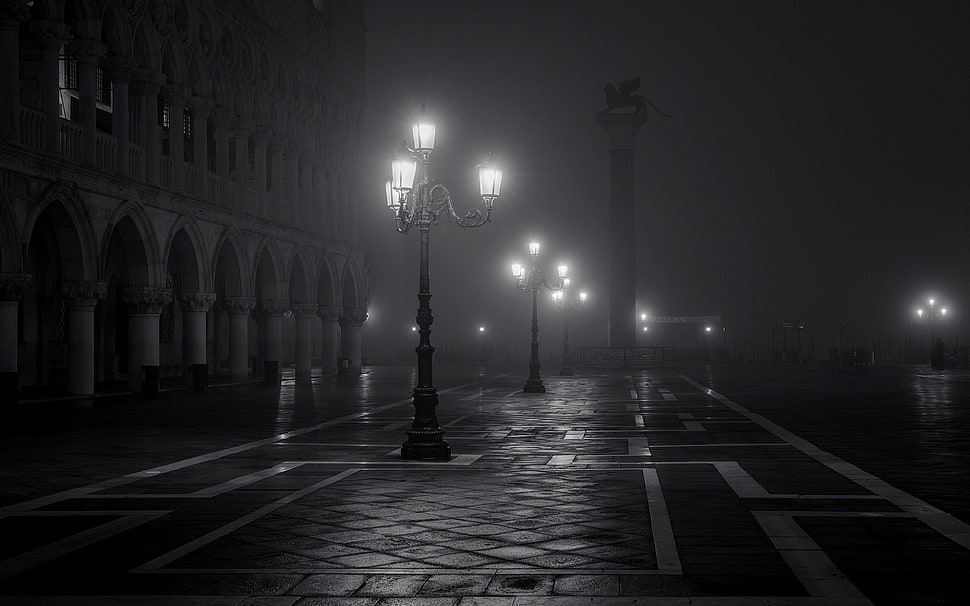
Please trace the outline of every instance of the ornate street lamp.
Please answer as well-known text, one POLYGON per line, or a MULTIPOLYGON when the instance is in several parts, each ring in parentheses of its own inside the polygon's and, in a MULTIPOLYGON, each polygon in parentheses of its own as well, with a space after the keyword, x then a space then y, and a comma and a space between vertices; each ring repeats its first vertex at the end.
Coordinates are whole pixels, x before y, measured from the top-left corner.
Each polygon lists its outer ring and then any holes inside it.
POLYGON ((553 292, 553 299, 555 303, 563 312, 563 365, 560 371, 560 376, 573 376, 573 371, 569 362, 568 329, 568 321, 567 317, 569 308, 578 308, 586 302, 588 296, 586 292, 580 292, 575 296, 570 289, 570 279, 566 277, 563 281, 562 289, 553 292))
POLYGON ((408 147, 406 156, 392 161, 392 180, 385 185, 386 204, 394 215, 397 232, 405 233, 415 225, 420 232, 420 259, 418 305, 416 320, 420 337, 416 348, 418 367, 418 382, 413 391, 414 419, 401 450, 402 460, 448 460, 451 456, 451 447, 443 438, 444 433, 438 423, 435 412, 438 402, 438 395, 433 383, 433 347, 430 342, 430 327, 433 321, 430 305, 429 250, 430 229, 442 216, 464 228, 480 227, 489 222, 494 200, 499 197, 502 181, 502 172, 487 161, 479 166, 480 192, 485 211, 474 208, 463 216, 456 215, 450 192, 445 186, 434 182, 430 176, 430 155, 434 148, 435 126, 429 121, 419 120, 412 127, 414 149, 408 147))
POLYGON ((523 391, 531 393, 544 393, 545 389, 540 374, 537 311, 537 294, 542 286, 552 291, 561 291, 568 269, 564 264, 557 265, 558 282, 551 286, 545 279, 544 274, 536 267, 540 246, 538 242, 530 242, 529 247, 530 256, 533 261, 527 269, 517 262, 512 264, 512 274, 520 291, 532 293, 532 328, 531 355, 529 365, 529 376, 523 391))

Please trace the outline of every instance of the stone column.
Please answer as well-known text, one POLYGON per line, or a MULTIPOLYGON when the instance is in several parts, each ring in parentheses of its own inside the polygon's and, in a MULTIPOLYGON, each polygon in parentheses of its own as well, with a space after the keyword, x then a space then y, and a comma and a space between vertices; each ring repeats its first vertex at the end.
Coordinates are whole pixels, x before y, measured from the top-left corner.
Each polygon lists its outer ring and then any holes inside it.
POLYGON ((139 109, 140 127, 144 149, 145 174, 145 181, 150 184, 159 185, 160 129, 158 122, 158 96, 165 79, 164 75, 141 68, 135 71, 138 79, 133 81, 132 86, 136 96, 139 109))
POLYGON ((18 353, 18 310, 20 302, 30 283, 30 274, 0 274, 0 392, 9 403, 16 404, 19 400, 20 379, 18 353))
POLYGON ((132 65, 130 60, 121 57, 114 56, 106 58, 103 62, 103 66, 112 83, 112 132, 115 142, 115 170, 122 175, 130 175, 130 154, 129 149, 130 137, 129 126, 130 122, 129 99, 129 83, 132 73, 132 65))
POLYGON ((241 210, 245 212, 253 212, 246 205, 248 197, 247 190, 249 183, 248 159, 249 139, 253 130, 252 122, 248 118, 239 117, 234 127, 236 151, 235 156, 235 176, 239 186, 239 207, 235 210, 241 210))
POLYGON ((213 122, 215 130, 215 171, 219 179, 219 190, 216 202, 221 206, 228 206, 229 200, 229 183, 230 177, 229 154, 229 129, 232 118, 232 112, 226 108, 218 107, 213 110, 213 122))
POLYGON ((362 355, 361 328, 367 317, 366 311, 357 309, 345 309, 339 320, 341 339, 341 356, 348 366, 342 370, 346 378, 352 380, 360 375, 362 364, 362 355))
POLYGON ((257 197, 257 204, 256 215, 262 217, 266 217, 267 170, 266 159, 267 144, 272 132, 268 128, 262 127, 257 127, 254 132, 255 178, 255 186, 257 197))
POLYGON ((204 97, 194 96, 189 99, 189 103, 192 109, 193 131, 193 141, 194 145, 193 156, 197 174, 196 190, 198 197, 209 200, 208 188, 208 118, 214 105, 213 99, 204 97))
POLYGON ((268 184, 269 196, 269 203, 265 217, 278 222, 285 214, 280 211, 286 202, 284 193, 282 190, 282 177, 284 172, 283 163, 283 152, 285 144, 285 139, 278 137, 274 137, 269 141, 271 169, 271 177, 268 184))
POLYGON ((634 186, 635 179, 634 156, 636 130, 646 122, 646 113, 614 113, 602 112, 597 115, 597 123, 606 130, 609 142, 610 168, 609 246, 610 250, 609 276, 610 282, 610 306, 609 347, 636 348, 636 260, 634 211, 635 207, 634 186))
POLYGON ((223 303, 223 307, 230 317, 230 345, 229 364, 232 381, 245 381, 248 377, 248 321, 249 315, 255 307, 256 301, 254 297, 227 297, 223 303))
POLYGON ((165 86, 163 92, 169 108, 169 156, 172 161, 172 191, 182 192, 185 190, 184 177, 184 112, 189 91, 185 87, 177 85, 165 86))
POLYGON ((44 115, 44 148, 50 154, 59 154, 60 125, 59 68, 60 49, 70 35, 70 26, 54 21, 36 21, 29 24, 30 30, 40 49, 40 107, 44 115))
POLYGON ((29 19, 29 12, 25 0, 0 3, 0 57, 5 57, 0 63, 0 139, 19 142, 20 83, 19 57, 20 53, 19 32, 21 22, 29 19))
POLYGON ((295 373, 297 378, 309 377, 311 373, 312 343, 312 323, 316 318, 317 306, 313 304, 292 304, 291 308, 295 316, 294 336, 295 340, 295 373))
POLYGON ((192 383, 194 392, 206 391, 208 378, 207 345, 207 326, 206 321, 208 312, 216 297, 215 293, 183 293, 180 297, 184 316, 183 327, 185 360, 192 368, 192 383))
POLYGON ((299 225, 299 211, 301 207, 299 197, 299 158, 300 149, 295 143, 291 142, 286 148, 286 171, 285 175, 286 179, 285 195, 287 202, 286 208, 287 212, 283 221, 290 225, 299 225))
POLYGON ((158 394, 160 375, 159 352, 159 317, 164 307, 172 301, 172 289, 151 287, 125 287, 122 292, 125 303, 129 304, 129 351, 128 386, 133 391, 140 391, 147 395, 158 394))
POLYGON ((314 179, 313 150, 305 148, 301 150, 299 158, 298 168, 301 179, 301 184, 298 195, 298 202, 300 210, 298 216, 298 224, 305 227, 303 229, 312 229, 315 224, 315 209, 313 205, 314 179))
POLYGON ((63 294, 68 300, 69 309, 68 314, 69 333, 68 338, 68 392, 73 395, 93 396, 95 392, 95 346, 94 313, 98 301, 104 299, 107 293, 106 283, 98 282, 66 281, 63 285, 63 294))
POLYGON ((288 307, 284 302, 276 300, 261 300, 260 305, 260 338, 265 347, 263 360, 264 368, 264 381, 266 385, 279 385, 281 377, 282 345, 282 322, 283 316, 288 307))
POLYGON ((87 39, 75 39, 70 42, 69 46, 77 61, 77 65, 80 123, 82 127, 82 143, 81 158, 82 162, 93 165, 97 163, 96 141, 97 129, 96 125, 97 109, 97 67, 106 49, 105 45, 99 41, 87 39))
POLYGON ((312 182, 312 198, 311 205, 313 209, 315 220, 314 225, 318 233, 322 234, 326 234, 324 222, 326 216, 327 194, 326 164, 319 159, 313 163, 312 182))
POLYGON ((342 309, 335 306, 319 306, 317 313, 322 322, 322 338, 321 371, 322 375, 337 375, 338 358, 340 350, 340 329, 339 320, 342 309))

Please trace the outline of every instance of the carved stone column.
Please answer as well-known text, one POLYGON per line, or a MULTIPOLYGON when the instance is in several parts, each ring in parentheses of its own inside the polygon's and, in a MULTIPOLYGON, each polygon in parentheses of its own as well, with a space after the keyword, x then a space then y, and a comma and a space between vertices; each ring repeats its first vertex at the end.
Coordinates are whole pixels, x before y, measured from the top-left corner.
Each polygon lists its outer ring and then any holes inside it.
POLYGON ((327 175, 326 166, 323 161, 319 159, 312 164, 312 195, 310 206, 313 210, 314 218, 313 226, 318 234, 325 234, 324 219, 326 216, 326 207, 328 203, 327 196, 327 175))
POLYGON ((77 61, 78 88, 80 121, 82 128, 82 142, 81 161, 93 165, 97 164, 97 153, 96 149, 97 135, 96 119, 97 115, 97 67, 106 50, 106 46, 101 41, 86 39, 75 39, 70 42, 69 46, 77 61))
POLYGON ((263 127, 257 127, 254 131, 254 147, 255 163, 254 167, 255 177, 254 185, 256 192, 257 207, 255 211, 256 216, 266 217, 267 170, 267 146, 271 133, 270 129, 263 127))
POLYGON ((249 141, 253 131, 253 122, 247 118, 239 117, 234 127, 236 149, 235 156, 235 176, 239 186, 239 198, 237 211, 250 212, 254 210, 247 207, 249 180, 249 141))
POLYGON ((232 112, 226 108, 216 107, 213 111, 213 119, 215 147, 215 171, 219 178, 219 191, 216 201, 218 205, 225 207, 229 202, 229 186, 230 176, 229 155, 229 129, 232 122, 232 112))
POLYGON ((133 391, 140 391, 147 395, 157 394, 159 390, 160 369, 159 360, 159 317, 164 307, 172 301, 172 289, 149 287, 125 287, 122 292, 124 301, 130 306, 129 319, 129 359, 128 386, 133 391))
POLYGON ((227 297, 223 302, 223 307, 230 317, 230 342, 229 365, 232 381, 245 381, 248 377, 248 321, 249 315, 255 307, 256 299, 252 297, 227 297))
POLYGON ((317 304, 292 304, 291 308, 295 316, 294 336, 295 340, 295 373, 297 378, 309 377, 311 373, 312 345, 312 323, 316 318, 317 304))
POLYGON ((68 300, 69 309, 68 314, 69 333, 68 338, 68 393, 75 395, 93 396, 95 392, 95 360, 94 313, 98 301, 104 299, 107 293, 107 285, 102 282, 65 281, 62 285, 64 295, 68 300))
POLYGON ((199 392, 205 391, 207 387, 208 371, 207 354, 207 326, 206 322, 207 314, 216 297, 215 293, 184 293, 180 296, 184 317, 183 325, 184 339, 184 349, 185 361, 192 367, 192 383, 194 391, 199 392))
POLYGON ((165 79, 164 75, 152 72, 146 69, 139 68, 135 72, 137 79, 132 81, 132 89, 135 94, 138 107, 139 124, 144 150, 145 182, 152 184, 159 184, 160 130, 158 122, 158 96, 165 79))
POLYGON ((17 403, 19 399, 20 376, 18 354, 18 310, 20 302, 29 285, 31 278, 29 274, 0 274, 0 393, 12 403, 17 403))
POLYGON ((271 170, 271 177, 268 182, 269 202, 266 214, 266 218, 275 221, 279 221, 284 215, 281 209, 285 205, 286 201, 285 195, 282 189, 283 177, 284 173, 283 166, 283 151, 285 146, 286 140, 280 137, 272 137, 269 143, 271 170))
POLYGON ((348 380, 354 380, 361 372, 362 363, 361 350, 362 352, 361 328, 367 317, 367 310, 353 309, 345 309, 339 321, 341 336, 341 356, 347 366, 341 369, 348 380))
POLYGON ((264 347, 263 355, 264 373, 264 380, 266 385, 279 385, 281 376, 282 344, 282 322, 283 316, 287 309, 287 304, 278 300, 261 300, 260 305, 260 339, 264 347))
POLYGON ((321 366, 321 375, 337 375, 340 346, 340 329, 339 320, 342 308, 334 306, 319 306, 317 313, 322 322, 322 343, 321 366))
POLYGON ((193 131, 193 158, 198 181, 195 185, 197 197, 210 200, 207 189, 209 168, 208 163, 208 120, 215 102, 207 97, 192 96, 188 101, 192 109, 193 131))
POLYGON ((130 136, 129 127, 130 121, 129 98, 129 82, 131 78, 133 66, 130 60, 122 57, 112 56, 102 61, 103 66, 112 82, 112 131, 115 142, 115 170, 122 175, 130 175, 130 154, 129 150, 130 136))
POLYGON ((61 47, 70 35, 70 26, 56 21, 34 21, 29 24, 30 32, 40 48, 40 106, 44 116, 44 148, 50 154, 59 154, 60 123, 59 112, 59 56, 61 47))
POLYGON ((0 138, 9 141, 19 141, 20 87, 19 55, 20 53, 19 34, 21 22, 29 18, 29 10, 25 0, 0 3, 0 56, 5 58, 0 64, 0 138))
POLYGON ((301 207, 299 197, 299 160, 300 148, 295 142, 291 142, 286 148, 285 172, 286 184, 285 190, 286 206, 286 213, 284 216, 284 222, 290 225, 299 225, 299 212, 301 207))

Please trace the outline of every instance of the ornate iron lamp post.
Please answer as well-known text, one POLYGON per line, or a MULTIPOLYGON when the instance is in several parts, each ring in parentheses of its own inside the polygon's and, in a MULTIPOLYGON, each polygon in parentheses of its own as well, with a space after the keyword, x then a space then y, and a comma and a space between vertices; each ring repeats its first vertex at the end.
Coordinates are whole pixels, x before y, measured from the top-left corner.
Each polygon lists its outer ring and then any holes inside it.
POLYGON ((545 389, 540 374, 537 310, 537 294, 542 286, 552 291, 561 291, 568 270, 567 266, 563 264, 558 265, 557 270, 559 280, 555 285, 551 285, 546 281, 543 273, 537 268, 536 263, 539 255, 540 247, 539 242, 532 242, 528 245, 532 262, 526 271, 518 261, 512 264, 512 275, 516 278, 517 286, 521 292, 532 292, 532 328, 531 355, 529 365, 529 376, 523 391, 531 393, 544 393, 545 389))
POLYGON ((414 420, 400 451, 403 460, 448 460, 451 455, 451 447, 443 438, 443 431, 438 423, 435 412, 438 402, 438 395, 433 383, 433 347, 430 342, 430 327, 433 321, 430 305, 429 250, 430 229, 442 216, 464 228, 480 227, 489 222, 494 200, 498 198, 502 182, 502 171, 486 162, 479 166, 480 191, 485 211, 474 208, 463 216, 456 215, 449 190, 445 186, 434 182, 430 175, 430 155, 434 148, 435 124, 421 119, 412 126, 413 148, 408 147, 406 157, 392 161, 392 180, 385 185, 387 207, 393 212, 397 231, 404 233, 416 226, 420 233, 420 252, 418 306, 416 319, 420 341, 416 348, 418 368, 417 386, 413 389, 414 420))
POLYGON ((573 294, 570 289, 570 278, 565 278, 562 282, 562 289, 553 292, 553 299, 555 303, 563 312, 563 364, 559 374, 562 376, 573 376, 573 371, 569 362, 570 358, 568 340, 568 309, 573 308, 577 308, 585 303, 588 296, 586 292, 579 292, 578 296, 573 294))

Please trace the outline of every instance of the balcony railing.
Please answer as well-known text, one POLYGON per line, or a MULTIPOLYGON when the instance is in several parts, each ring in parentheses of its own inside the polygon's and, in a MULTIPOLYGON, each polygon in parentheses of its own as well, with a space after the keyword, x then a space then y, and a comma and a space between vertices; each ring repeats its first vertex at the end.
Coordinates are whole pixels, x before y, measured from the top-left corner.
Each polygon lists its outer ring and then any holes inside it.
POLYGON ((71 161, 80 163, 82 132, 82 127, 78 124, 59 118, 59 151, 62 156, 71 161))
POLYGON ((159 155, 158 160, 158 167, 159 185, 166 189, 172 189, 172 175, 173 163, 171 158, 163 155, 159 155))
POLYGON ((96 135, 96 157, 97 167, 111 173, 115 172, 115 140, 113 136, 99 131, 96 135))
POLYGON ((25 106, 21 106, 20 111, 20 133, 21 143, 26 149, 43 149, 43 138, 45 115, 41 112, 25 106))

